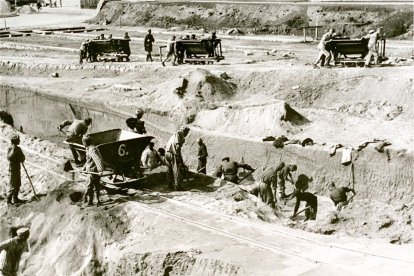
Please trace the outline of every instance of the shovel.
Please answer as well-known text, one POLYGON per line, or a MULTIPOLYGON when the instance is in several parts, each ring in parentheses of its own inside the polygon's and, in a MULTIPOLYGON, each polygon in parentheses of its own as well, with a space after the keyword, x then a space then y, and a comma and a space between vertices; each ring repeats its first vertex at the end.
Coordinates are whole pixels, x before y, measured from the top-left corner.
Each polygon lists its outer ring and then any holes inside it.
POLYGON ((256 171, 256 169, 255 169, 246 175, 235 184, 240 184, 243 180, 250 176, 250 175, 256 171))
POLYGON ((35 197, 38 199, 40 199, 37 195, 36 193, 30 177, 28 173, 24 164, 25 163, 22 163, 22 167, 24 168, 25 173, 28 178, 33 192, 35 197))

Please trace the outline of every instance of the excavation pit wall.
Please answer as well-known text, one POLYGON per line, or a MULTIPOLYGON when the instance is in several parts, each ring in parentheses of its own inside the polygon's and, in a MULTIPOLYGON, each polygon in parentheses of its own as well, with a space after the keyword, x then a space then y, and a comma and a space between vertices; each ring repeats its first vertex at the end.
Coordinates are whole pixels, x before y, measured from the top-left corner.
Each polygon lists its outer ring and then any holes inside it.
MULTIPOLYGON (((223 157, 228 156, 239 162, 242 156, 245 162, 258 169, 254 176, 258 178, 263 167, 283 161, 288 164, 293 163, 298 166, 298 171, 295 175, 304 174, 313 179, 309 189, 321 195, 327 195, 326 185, 329 181, 333 181, 338 185, 349 185, 353 186, 350 172, 351 166, 341 165, 342 149, 338 149, 334 157, 329 156, 329 146, 316 145, 303 147, 298 145, 289 145, 282 149, 275 149, 270 142, 266 142, 215 135, 193 127, 184 144, 183 152, 185 160, 193 169, 196 164, 197 138, 202 137, 208 148, 209 156, 207 168, 207 172, 213 172, 216 165, 220 163, 223 157)), ((33 136, 59 143, 64 140, 65 135, 57 130, 57 126, 64 120, 71 119, 76 115, 80 118, 91 117, 93 121, 91 132, 97 132, 115 128, 127 129, 125 123, 125 119, 133 115, 133 110, 119 110, 103 104, 83 102, 78 99, 69 99, 50 95, 45 93, 10 87, 0 87, 0 107, 13 115, 15 127, 33 136)), ((413 186, 414 174, 414 158, 411 154, 391 148, 382 153, 375 150, 373 145, 369 145, 360 151, 353 151, 354 177, 354 186, 359 198, 376 200, 394 204, 411 201, 414 194, 413 186)), ((176 123, 161 115, 150 113, 146 113, 144 117, 148 134, 155 137, 156 147, 163 147, 171 134, 176 128, 176 123)))

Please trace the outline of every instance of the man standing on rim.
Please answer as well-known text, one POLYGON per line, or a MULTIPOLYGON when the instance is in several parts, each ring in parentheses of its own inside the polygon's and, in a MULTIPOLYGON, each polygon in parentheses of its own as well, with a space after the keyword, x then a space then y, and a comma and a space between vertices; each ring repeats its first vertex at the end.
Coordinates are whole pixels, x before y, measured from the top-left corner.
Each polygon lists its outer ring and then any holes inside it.
POLYGON ((147 34, 146 35, 144 39, 144 48, 147 53, 146 62, 150 61, 152 62, 153 60, 151 55, 153 43, 155 42, 153 35, 151 33, 151 29, 149 29, 147 34))
POLYGON ((197 159, 198 161, 197 172, 200 173, 206 174, 206 170, 207 160, 208 154, 206 146, 203 141, 202 138, 198 138, 197 140, 198 146, 199 144, 197 159))
POLYGON ((11 144, 7 149, 7 158, 9 162, 9 175, 10 179, 9 184, 9 189, 7 199, 7 204, 15 204, 23 202, 18 198, 18 194, 20 189, 21 183, 21 165, 25 160, 25 156, 19 146, 20 140, 19 135, 13 134, 10 140, 11 144))

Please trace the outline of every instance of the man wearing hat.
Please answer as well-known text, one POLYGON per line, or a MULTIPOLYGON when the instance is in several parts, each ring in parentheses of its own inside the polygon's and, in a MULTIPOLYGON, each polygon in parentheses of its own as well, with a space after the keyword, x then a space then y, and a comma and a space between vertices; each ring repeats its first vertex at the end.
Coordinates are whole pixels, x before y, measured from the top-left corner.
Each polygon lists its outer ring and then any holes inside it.
MULTIPOLYGON (((69 127, 66 132, 66 135, 68 139, 73 138, 80 138, 87 133, 88 129, 92 122, 92 118, 87 118, 83 120, 73 119, 75 120, 66 120, 61 123, 58 128, 59 132, 60 130, 61 132, 64 127, 69 126, 69 127)), ((75 160, 75 163, 79 165, 83 163, 85 158, 85 156, 83 152, 79 151, 77 151, 71 148, 71 150, 75 160)))
POLYGON ((7 204, 14 204, 23 202, 18 198, 18 194, 20 189, 21 183, 21 173, 20 171, 21 167, 21 163, 25 161, 25 156, 19 146, 20 140, 19 135, 13 134, 10 140, 11 144, 7 149, 7 158, 9 162, 9 175, 10 179, 9 186, 9 190, 7 198, 7 204))
POLYGON ((93 145, 92 137, 88 135, 84 135, 82 139, 82 143, 83 143, 86 149, 86 161, 81 171, 88 173, 87 182, 87 190, 85 196, 85 202, 88 202, 88 206, 93 206, 94 192, 95 191, 97 199, 97 204, 100 204, 99 194, 100 190, 100 175, 104 170, 104 165, 99 151, 95 145, 93 145))
POLYGON ((149 61, 153 62, 153 60, 151 54, 153 46, 153 44, 155 41, 153 35, 151 33, 151 29, 149 29, 147 34, 146 35, 144 39, 144 49, 147 53, 146 61, 148 62, 149 61))
POLYGON ((29 237, 30 233, 29 228, 21 228, 17 230, 17 236, 11 238, 1 243, 0 244, 0 276, 17 276, 20 260, 23 252, 28 252, 28 246, 27 241, 29 237))
POLYGON ((236 184, 238 184, 239 179, 238 178, 238 169, 241 168, 254 172, 254 170, 250 165, 242 163, 239 163, 235 161, 230 161, 230 157, 226 157, 222 159, 222 163, 216 170, 214 174, 215 177, 223 177, 224 180, 232 182, 236 184))
POLYGON ((328 183, 328 188, 330 197, 338 211, 340 211, 341 210, 343 206, 347 205, 349 201, 348 202, 347 194, 348 192, 352 192, 355 196, 355 190, 347 187, 341 187, 337 188, 334 183, 333 181, 332 181, 328 183))
POLYGON ((366 57, 365 62, 365 67, 369 67, 370 61, 371 61, 371 57, 374 56, 374 62, 376 66, 378 63, 378 52, 377 43, 379 38, 380 38, 382 30, 382 28, 378 28, 377 31, 371 30, 368 32, 370 33, 363 38, 370 40, 368 42, 368 49, 369 51, 366 57))
POLYGON ((165 157, 168 169, 168 181, 169 187, 175 190, 181 190, 182 188, 181 183, 184 178, 184 175, 187 173, 188 169, 183 160, 181 152, 182 147, 185 141, 185 138, 188 134, 190 129, 186 126, 182 126, 178 131, 171 136, 167 143, 166 148, 165 148, 167 152, 165 157))
POLYGON ((137 109, 136 112, 136 118, 128 118, 126 121, 127 126, 134 132, 140 134, 145 134, 147 133, 145 127, 145 122, 140 119, 144 116, 144 111, 141 109, 137 109))

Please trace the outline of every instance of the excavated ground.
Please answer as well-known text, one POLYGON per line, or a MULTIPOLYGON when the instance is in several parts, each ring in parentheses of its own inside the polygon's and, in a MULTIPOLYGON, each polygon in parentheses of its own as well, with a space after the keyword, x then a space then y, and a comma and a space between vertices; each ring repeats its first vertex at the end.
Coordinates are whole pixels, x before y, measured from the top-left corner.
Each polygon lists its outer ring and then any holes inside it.
MULTIPOLYGON (((380 273, 397 269, 408 276, 413 264, 392 262, 384 268, 385 260, 341 254, 322 248, 304 249, 299 246, 299 252, 324 257, 332 266, 320 265, 304 262, 302 267, 293 266, 300 260, 267 250, 163 216, 143 207, 150 206, 196 219, 205 218, 205 222, 234 231, 237 223, 217 220, 218 215, 209 215, 184 207, 180 208, 156 197, 158 193, 211 210, 246 219, 251 222, 265 222, 266 227, 278 227, 329 245, 338 243, 347 248, 386 253, 396 258, 412 256, 411 248, 399 244, 412 242, 411 208, 399 210, 402 203, 413 199, 413 159, 414 129, 412 125, 414 94, 412 60, 402 61, 369 70, 360 68, 341 68, 314 70, 308 64, 316 53, 314 45, 294 43, 259 42, 254 38, 244 39, 230 38, 225 62, 208 66, 194 66, 162 67, 158 62, 146 63, 141 43, 143 32, 111 27, 110 32, 119 36, 125 30, 131 33, 133 57, 131 63, 109 63, 77 64, 77 48, 81 40, 97 34, 44 36, 2 39, 0 43, 1 71, 0 106, 14 115, 15 127, 35 136, 57 142, 64 138, 55 128, 60 121, 74 116, 68 103, 73 105, 77 116, 91 116, 94 121, 92 132, 123 127, 124 120, 139 106, 146 110, 145 120, 148 132, 156 137, 156 147, 165 145, 166 138, 183 123, 190 123, 192 129, 184 149, 186 161, 195 168, 196 138, 203 137, 209 149, 208 171, 212 172, 223 156, 241 159, 259 169, 253 176, 258 179, 262 167, 280 161, 298 164, 298 173, 312 178, 309 190, 318 194, 319 212, 316 222, 285 221, 292 211, 294 202, 290 202, 276 213, 236 186, 209 179, 197 178, 186 184, 184 192, 171 193, 166 187, 162 174, 156 175, 149 188, 157 193, 153 195, 137 190, 128 191, 129 195, 103 195, 105 203, 102 207, 84 208, 72 196, 84 191, 83 183, 72 183, 32 166, 27 165, 36 190, 43 198, 14 209, 1 205, 1 234, 5 240, 9 226, 30 224, 32 253, 24 258, 24 272, 29 275, 39 272, 43 275, 68 275, 76 272, 88 275, 134 275, 138 273, 162 275, 199 275, 203 274, 226 275, 330 273, 358 259, 359 269, 346 271, 358 275, 364 270, 380 273), (331 180, 341 185, 350 185, 349 168, 341 165, 341 148, 333 158, 328 155, 329 146, 339 143, 355 148, 363 142, 373 138, 387 139, 393 144, 380 154, 371 144, 354 155, 356 197, 352 203, 339 214, 334 212, 332 203, 326 197, 326 183, 331 180), (288 145, 282 151, 260 140, 266 136, 282 135, 297 139, 312 138, 317 144, 313 146, 288 145), (288 226, 317 233, 313 234, 281 226, 285 222, 288 226), (60 78, 50 77, 54 72, 59 72, 60 78), (44 46, 56 46, 52 50, 44 46)), ((23 136, 22 145, 57 159, 58 163, 28 154, 28 161, 62 174, 60 163, 71 155, 61 145, 23 136)), ((408 58, 411 52, 410 43, 390 41, 389 47, 392 57, 408 58)), ((283 239, 275 237, 271 232, 252 228, 253 237, 263 237, 265 243, 283 243, 283 239)), ((30 186, 23 174, 23 197, 32 201, 30 186)), ((154 31, 158 47, 171 33, 154 31)), ((13 130, 2 124, 0 136, 8 138, 13 130)), ((6 162, 1 162, 2 182, 7 183, 6 162)), ((248 189, 253 178, 240 187, 248 189)), ((1 141, 3 154, 8 143, 1 141)), ((5 195, 5 185, 1 186, 1 195, 5 195)), ((240 233, 247 235, 251 229, 240 233)))

